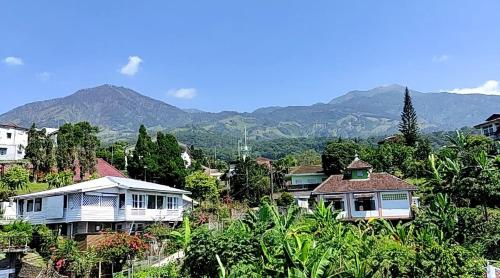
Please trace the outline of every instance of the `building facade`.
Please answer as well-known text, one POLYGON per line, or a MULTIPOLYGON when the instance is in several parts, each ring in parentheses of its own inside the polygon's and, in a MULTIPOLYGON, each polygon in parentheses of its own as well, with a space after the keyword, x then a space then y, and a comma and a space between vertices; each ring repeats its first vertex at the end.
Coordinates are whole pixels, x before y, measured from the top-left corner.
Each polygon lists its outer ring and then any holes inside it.
POLYGON ((291 169, 290 173, 286 175, 287 183, 287 192, 293 195, 299 207, 306 209, 310 208, 309 207, 309 203, 311 199, 311 191, 327 179, 327 176, 324 174, 322 166, 299 166, 291 169))
POLYGON ((339 212, 339 217, 346 219, 364 219, 373 218, 396 219, 407 219, 412 218, 412 211, 411 211, 413 192, 418 189, 403 180, 387 173, 372 173, 372 166, 356 157, 354 161, 346 168, 343 174, 331 176, 313 190, 312 194, 317 201, 323 200, 326 204, 331 204, 334 209, 339 212))
POLYGON ((25 155, 25 149, 28 143, 28 129, 16 126, 17 125, 10 125, 0 124, 0 161, 15 161, 23 159, 25 155))
POLYGON ((149 224, 157 221, 174 223, 182 221, 184 209, 184 196, 190 192, 163 185, 119 177, 105 177, 59 188, 24 195, 16 196, 17 218, 26 220, 33 224, 43 224, 60 229, 61 234, 71 236, 75 235, 99 232, 103 230, 122 231, 139 231, 149 224))
POLYGON ((500 114, 494 114, 489 117, 488 117, 484 123, 479 124, 475 126, 476 129, 480 130, 482 135, 489 137, 494 140, 500 140, 500 114))

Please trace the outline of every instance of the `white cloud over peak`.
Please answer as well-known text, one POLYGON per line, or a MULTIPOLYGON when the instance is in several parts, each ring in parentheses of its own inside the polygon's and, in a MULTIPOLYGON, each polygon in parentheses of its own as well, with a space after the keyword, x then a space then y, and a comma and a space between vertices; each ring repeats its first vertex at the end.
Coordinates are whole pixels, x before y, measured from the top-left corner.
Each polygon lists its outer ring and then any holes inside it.
POLYGON ((444 54, 436 56, 435 55, 432 59, 432 62, 437 63, 442 63, 447 61, 451 58, 448 56, 450 55, 444 54))
POLYGON ((38 79, 43 82, 45 82, 49 80, 52 76, 53 74, 49 72, 45 72, 47 71, 36 74, 37 79, 38 79))
POLYGON ((143 61, 142 60, 139 56, 129 56, 128 59, 128 63, 125 65, 120 69, 120 73, 129 76, 133 76, 139 71, 140 65, 143 61))
POLYGON ((458 88, 450 90, 443 90, 441 91, 446 91, 451 93, 460 94, 476 94, 495 95, 499 95, 500 97, 500 86, 498 81, 494 80, 489 80, 484 83, 484 84, 477 87, 467 88, 458 88))
POLYGON ((19 57, 9 56, 10 57, 6 57, 3 61, 5 64, 13 66, 18 65, 24 65, 24 64, 23 60, 19 57))
POLYGON ((178 89, 173 89, 168 91, 168 95, 181 99, 193 99, 197 94, 197 90, 194 88, 180 88, 178 89))

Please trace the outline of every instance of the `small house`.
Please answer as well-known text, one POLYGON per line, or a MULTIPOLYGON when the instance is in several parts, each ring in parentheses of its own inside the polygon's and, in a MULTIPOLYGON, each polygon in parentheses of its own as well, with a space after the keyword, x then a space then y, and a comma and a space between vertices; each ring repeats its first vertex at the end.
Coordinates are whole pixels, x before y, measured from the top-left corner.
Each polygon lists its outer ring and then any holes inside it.
POLYGON ((190 192, 158 184, 126 178, 109 176, 87 181, 71 185, 39 192, 17 196, 14 198, 17 204, 17 219, 24 219, 33 224, 45 224, 51 227, 59 229, 61 234, 71 236, 78 234, 83 234, 99 232, 103 230, 120 231, 140 231, 148 224, 159 221, 173 224, 182 221, 185 206, 183 197, 190 192))
POLYGON ((285 178, 288 180, 287 188, 287 192, 293 195, 298 205, 303 208, 308 209, 309 207, 309 201, 311 197, 311 191, 315 188, 325 180, 327 179, 327 176, 324 174, 322 166, 315 165, 313 166, 300 166, 292 168, 289 174, 287 174, 285 178))
POLYGON ((500 140, 500 114, 492 114, 491 116, 487 118, 485 122, 477 125, 476 124, 475 128, 480 130, 483 135, 489 137, 494 140, 500 140))
POLYGON ((356 154, 355 159, 346 168, 343 174, 336 175, 332 175, 312 191, 312 195, 317 201, 324 200, 327 204, 331 204, 334 209, 340 212, 339 217, 347 219, 361 219, 374 218, 397 219, 408 219, 412 217, 411 207, 412 203, 413 192, 417 190, 416 187, 397 177, 388 173, 373 173, 371 165, 359 159, 356 154))

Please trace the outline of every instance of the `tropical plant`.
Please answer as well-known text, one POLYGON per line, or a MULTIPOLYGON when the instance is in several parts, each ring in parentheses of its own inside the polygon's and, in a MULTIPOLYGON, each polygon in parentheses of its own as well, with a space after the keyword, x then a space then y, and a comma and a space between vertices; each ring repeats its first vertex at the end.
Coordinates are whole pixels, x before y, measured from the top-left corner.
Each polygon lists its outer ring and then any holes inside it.
POLYGON ((8 188, 9 190, 13 191, 26 188, 29 182, 29 171, 23 167, 18 165, 17 165, 10 167, 5 173, 5 174, 2 179, 2 183, 4 187, 8 188))

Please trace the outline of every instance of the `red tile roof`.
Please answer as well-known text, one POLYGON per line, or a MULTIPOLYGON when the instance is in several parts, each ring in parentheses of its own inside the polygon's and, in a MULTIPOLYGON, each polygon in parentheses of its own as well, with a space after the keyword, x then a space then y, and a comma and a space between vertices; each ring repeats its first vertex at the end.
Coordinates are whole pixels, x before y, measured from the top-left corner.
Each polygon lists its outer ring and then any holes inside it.
POLYGON ((344 175, 333 175, 331 176, 321 184, 313 190, 313 194, 347 192, 373 191, 396 190, 417 190, 416 187, 399 178, 387 173, 371 173, 368 179, 349 179, 344 177, 344 175))
MULTIPOLYGON (((116 177, 127 177, 123 173, 110 164, 102 158, 98 158, 97 161, 96 169, 97 174, 101 177, 109 176, 116 177)), ((76 172, 73 179, 75 181, 80 181, 80 171, 79 167, 76 167, 76 172)))
POLYGON ((359 159, 356 159, 350 163, 346 168, 347 170, 360 169, 368 169, 372 168, 372 165, 359 159))

